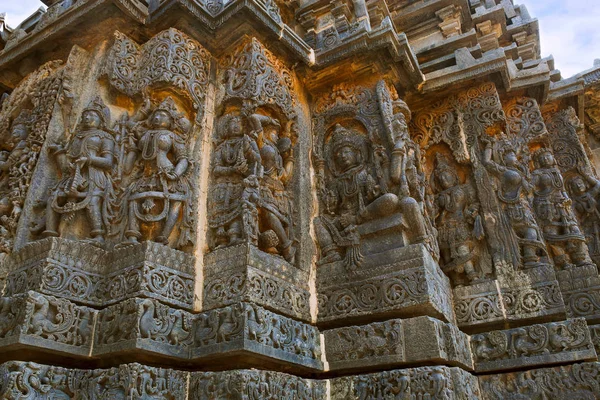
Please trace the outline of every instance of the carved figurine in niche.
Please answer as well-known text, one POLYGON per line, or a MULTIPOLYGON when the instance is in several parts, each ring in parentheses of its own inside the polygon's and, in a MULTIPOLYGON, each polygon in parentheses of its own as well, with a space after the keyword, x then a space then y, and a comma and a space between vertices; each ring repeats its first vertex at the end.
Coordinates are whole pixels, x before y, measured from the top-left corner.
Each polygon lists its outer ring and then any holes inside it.
POLYGON ((535 219, 528 200, 528 195, 532 192, 532 187, 529 181, 529 172, 527 168, 519 159, 513 145, 507 139, 502 138, 494 143, 490 137, 483 135, 482 140, 486 145, 484 150, 483 163, 490 173, 498 179, 497 195, 502 209, 500 220, 501 231, 508 236, 508 241, 515 266, 522 264, 526 267, 534 267, 538 265, 541 257, 547 255, 541 232, 535 219))
MULTIPOLYGON (((343 255, 344 265, 351 270, 358 269, 363 259, 360 248, 360 235, 357 227, 366 222, 401 212, 407 215, 406 224, 412 227, 419 226, 409 217, 414 213, 419 211, 419 206, 414 199, 407 197, 401 201, 396 194, 386 192, 370 172, 368 162, 368 144, 365 136, 356 131, 336 125, 328 145, 327 153, 331 175, 328 182, 321 184, 321 195, 325 208, 324 212, 315 221, 316 232, 322 255, 319 264, 325 264, 341 260, 343 255)), ((421 231, 414 233, 420 237, 425 236, 423 221, 421 219, 420 224, 421 231)))
POLYGON ((90 226, 90 236, 95 242, 102 243, 109 228, 109 220, 112 214, 111 205, 115 196, 112 172, 116 164, 115 155, 115 140, 109 129, 110 119, 110 112, 100 97, 95 97, 82 112, 81 120, 76 132, 72 134, 67 145, 53 144, 49 146, 49 150, 56 160, 61 172, 61 180, 52 188, 46 211, 46 227, 43 236, 59 236, 59 226, 61 219, 71 220, 77 211, 85 210, 90 226))
POLYGON ((600 263, 600 181, 588 173, 581 171, 581 173, 574 176, 569 180, 568 185, 572 201, 572 206, 581 228, 585 236, 590 256, 598 266, 600 263))
POLYGON ((127 141, 129 145, 125 155, 124 166, 124 174, 131 175, 131 182, 125 192, 126 210, 127 214, 125 236, 128 242, 136 243, 142 238, 168 245, 171 236, 178 225, 179 233, 174 248, 186 247, 192 240, 191 189, 188 175, 191 170, 186 140, 191 128, 190 122, 178 109, 172 97, 167 97, 155 108, 147 104, 142 113, 148 117, 136 123, 131 130, 132 134, 127 141), (157 225, 162 223, 162 229, 157 225))
POLYGON ((257 210, 253 209, 258 197, 258 177, 262 174, 261 157, 255 135, 258 132, 245 132, 246 127, 242 116, 231 113, 220 118, 217 127, 218 143, 213 153, 211 167, 213 180, 210 191, 208 204, 209 214, 208 220, 211 231, 211 247, 215 248, 242 243, 245 235, 249 239, 257 238, 257 228, 252 222, 254 215, 250 216, 247 214, 257 210))
POLYGON ((454 285, 462 285, 466 283, 473 283, 483 278, 484 273, 481 269, 481 263, 476 262, 482 255, 481 239, 484 235, 483 227, 479 210, 480 206, 477 200, 477 194, 475 188, 470 184, 461 184, 459 176, 445 155, 438 152, 435 163, 435 167, 431 179, 432 188, 435 195, 435 200, 432 207, 438 229, 438 241, 443 261, 443 270, 451 278, 454 285))
POLYGON ((296 249, 292 237, 292 201, 285 187, 292 177, 294 165, 291 139, 286 136, 280 136, 278 131, 281 127, 278 120, 270 117, 257 114, 252 114, 249 119, 254 131, 259 133, 256 136, 263 141, 259 146, 263 172, 260 182, 260 196, 258 202, 259 207, 260 245, 266 249, 273 248, 289 262, 293 262, 296 249))
POLYGON ((547 148, 540 148, 534 154, 534 164, 535 168, 532 175, 532 182, 534 186, 534 193, 533 206, 545 240, 549 246, 556 266, 560 268, 567 268, 571 266, 571 262, 578 266, 587 265, 591 263, 584 236, 581 232, 572 209, 572 203, 566 192, 561 173, 557 166, 552 152, 547 148))

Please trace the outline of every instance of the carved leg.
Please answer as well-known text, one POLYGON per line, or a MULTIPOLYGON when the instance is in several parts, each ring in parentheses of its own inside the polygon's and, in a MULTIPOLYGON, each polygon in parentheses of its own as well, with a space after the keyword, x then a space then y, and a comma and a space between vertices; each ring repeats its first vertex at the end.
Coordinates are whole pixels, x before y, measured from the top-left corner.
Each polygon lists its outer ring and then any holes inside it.
POLYGON ((569 244, 569 254, 573 263, 577 266, 589 265, 593 263, 589 255, 589 251, 585 242, 574 241, 569 244))
POLYGON ((279 218, 272 213, 266 210, 265 217, 265 221, 268 228, 274 231, 278 238, 280 243, 277 247, 281 255, 289 262, 293 262, 295 254, 295 248, 292 246, 292 242, 289 238, 285 228, 279 218))
POLYGON ((60 214, 55 211, 52 207, 53 202, 51 197, 47 203, 46 212, 46 229, 42 232, 42 236, 47 237, 58 237, 59 235, 58 230, 58 226, 60 222, 60 214))
POLYGON ((161 234, 156 239, 157 242, 167 245, 168 243, 168 239, 174 228, 176 224, 180 214, 182 202, 171 202, 170 209, 166 219, 166 221, 161 234))
POLYGON ((358 223, 387 216, 393 214, 397 209, 398 211, 399 201, 397 196, 391 193, 388 193, 380 197, 375 200, 370 204, 359 214, 358 223))
POLYGON ((130 242, 134 243, 138 243, 138 241, 141 237, 140 227, 139 226, 139 222, 135 214, 135 200, 129 202, 128 207, 128 228, 125 233, 125 235, 130 242))
MULTIPOLYGON (((526 265, 528 264, 537 263, 539 260, 539 256, 538 256, 536 247, 531 245, 523 244, 523 261, 526 265)), ((522 237, 528 240, 535 241, 539 240, 537 230, 533 228, 526 227, 522 233, 522 237)))
POLYGON ((316 218, 314 222, 316 234, 319 245, 321 249, 321 258, 318 263, 320 264, 327 264, 332 262, 341 260, 341 256, 338 252, 338 247, 333 240, 330 233, 320 220, 320 218, 316 218))
POLYGON ((101 243, 104 241, 104 233, 101 210, 102 200, 100 196, 92 196, 90 203, 87 209, 87 212, 91 227, 90 236, 95 240, 101 243))
MULTIPOLYGON (((474 281, 477 277, 473 264, 471 260, 468 261, 463 264, 464 273, 466 274, 467 278, 470 283, 474 281)), ((457 253, 458 257, 462 258, 464 257, 468 257, 470 253, 470 247, 466 244, 458 246, 457 253)))
POLYGON ((419 243, 425 241, 428 235, 426 229, 425 221, 419 205, 416 200, 410 197, 406 197, 400 201, 400 209, 405 219, 412 237, 414 238, 413 243, 419 243))
POLYGON ((229 238, 229 245, 239 244, 242 240, 242 223, 243 222, 238 219, 237 219, 230 223, 228 230, 227 228, 227 235, 229 238))

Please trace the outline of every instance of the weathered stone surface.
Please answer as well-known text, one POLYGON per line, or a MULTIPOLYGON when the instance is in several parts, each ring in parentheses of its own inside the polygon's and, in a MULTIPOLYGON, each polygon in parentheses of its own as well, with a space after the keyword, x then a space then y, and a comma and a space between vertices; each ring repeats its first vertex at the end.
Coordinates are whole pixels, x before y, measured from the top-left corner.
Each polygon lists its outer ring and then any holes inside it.
POLYGON ((311 325, 282 316, 250 303, 241 303, 196 314, 172 308, 152 299, 143 299, 135 298, 107 307, 99 312, 93 355, 100 357, 113 357, 119 354, 137 354, 175 360, 201 362, 220 356, 224 358, 242 356, 255 360, 249 363, 260 363, 260 357, 281 363, 286 362, 299 368, 317 370, 322 368, 319 331, 311 325))
POLYGON ((361 375, 331 379, 331 399, 348 399, 387 398, 411 398, 452 399, 483 399, 476 377, 457 367, 436 366, 387 371, 373 374, 361 375))
POLYGON ((501 400, 513 398, 524 398, 536 400, 547 399, 567 400, 576 398, 593 399, 600 397, 600 363, 593 362, 550 368, 537 369, 521 372, 479 376, 479 380, 484 399, 495 400, 501 400))
POLYGON ((242 244, 237 246, 214 250, 205 256, 204 285, 204 309, 218 308, 244 301, 255 303, 284 315, 303 320, 310 321, 310 295, 307 284, 308 278, 307 274, 291 265, 282 258, 262 252, 253 246, 242 244))
POLYGON ((59 238, 50 238, 29 244, 19 251, 12 254, 6 259, 10 273, 7 280, 5 294, 9 296, 31 290, 66 298, 78 303, 94 306, 103 306, 136 296, 154 298, 176 306, 191 309, 193 305, 194 271, 194 257, 184 253, 153 242, 147 242, 108 252, 88 243, 72 241, 59 238))
POLYGON ((370 367, 387 368, 403 365, 416 365, 424 363, 440 363, 460 366, 467 369, 473 368, 468 335, 463 333, 451 324, 442 322, 430 317, 418 317, 407 319, 394 319, 383 322, 377 322, 364 325, 339 328, 324 331, 326 359, 332 371, 345 370, 365 369, 370 367))
POLYGON ((97 311, 88 307, 76 305, 68 300, 31 291, 12 297, 0 297, 0 349, 6 354, 24 349, 53 354, 60 354, 68 356, 86 357, 91 355, 94 328, 96 320, 97 311))
POLYGON ((318 322, 323 325, 346 324, 361 320, 367 320, 384 316, 411 316, 417 314, 423 314, 454 321, 454 314, 450 303, 451 293, 448 278, 443 275, 423 245, 414 245, 399 249, 393 257, 386 259, 388 263, 355 272, 345 273, 342 264, 331 264, 320 267, 318 271, 317 286, 319 305, 318 322))
POLYGON ((475 365, 475 372, 486 372, 506 370, 544 365, 559 364, 568 362, 596 360, 597 356, 594 347, 585 319, 580 318, 559 322, 533 325, 501 331, 493 331, 471 336, 471 344, 475 365))

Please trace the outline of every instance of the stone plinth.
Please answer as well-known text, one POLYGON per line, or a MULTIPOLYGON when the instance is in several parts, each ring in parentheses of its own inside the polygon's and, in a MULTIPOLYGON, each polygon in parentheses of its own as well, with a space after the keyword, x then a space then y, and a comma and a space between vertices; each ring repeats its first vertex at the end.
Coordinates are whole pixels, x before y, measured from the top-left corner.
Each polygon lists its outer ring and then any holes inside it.
POLYGON ((596 323, 600 322, 600 277, 596 266, 591 264, 584 266, 571 268, 567 270, 557 271, 557 276, 562 294, 564 298, 567 315, 571 318, 584 317, 591 323, 596 323))
POLYGON ((472 352, 474 357, 476 372, 483 372, 500 371, 545 365, 559 364, 569 362, 596 360, 597 357, 585 319, 580 318, 566 321, 527 326, 508 330, 494 331, 478 334, 471 337, 472 352))
POLYGON ((244 301, 255 303, 281 314, 305 321, 310 321, 310 294, 308 290, 308 274, 291 265, 281 257, 266 253, 251 245, 242 244, 215 250, 205 256, 203 308, 208 309, 218 308, 244 301))
POLYGON ((474 400, 483 398, 480 391, 476 377, 457 367, 436 366, 387 371, 378 373, 337 378, 331 380, 331 400, 337 400, 390 398, 407 399, 449 399, 474 400))
POLYGON ((379 265, 364 265, 359 270, 351 272, 346 269, 341 262, 333 263, 319 267, 317 273, 317 287, 319 308, 318 317, 318 326, 338 326, 364 322, 393 317, 406 317, 420 315, 427 315, 447 321, 454 321, 454 315, 451 300, 452 296, 449 281, 423 245, 412 245, 394 250, 392 255, 383 259, 379 265))
POLYGON ((108 307, 99 312, 93 355, 105 358, 125 355, 137 357, 198 363, 219 358, 219 362, 235 359, 244 364, 260 366, 265 362, 282 365, 287 363, 289 367, 302 370, 318 370, 322 368, 319 331, 311 325, 275 313, 250 303, 241 303, 196 314, 172 308, 155 300, 135 298, 108 307))
POLYGON ((5 295, 9 296, 31 290, 72 300, 77 303, 98 307, 112 304, 133 297, 142 297, 155 298, 168 304, 192 310, 194 298, 194 257, 160 244, 149 242, 126 246, 109 252, 85 242, 79 242, 56 238, 48 238, 29 244, 8 258, 10 272, 6 283, 5 295))
POLYGON ((394 319, 383 322, 377 322, 359 326, 353 326, 327 330, 323 332, 325 339, 325 355, 331 371, 340 371, 375 368, 392 368, 400 366, 406 366, 428 364, 445 364, 457 366, 471 370, 473 367, 468 336, 457 329, 454 325, 440 321, 430 317, 418 317, 407 319, 394 319))

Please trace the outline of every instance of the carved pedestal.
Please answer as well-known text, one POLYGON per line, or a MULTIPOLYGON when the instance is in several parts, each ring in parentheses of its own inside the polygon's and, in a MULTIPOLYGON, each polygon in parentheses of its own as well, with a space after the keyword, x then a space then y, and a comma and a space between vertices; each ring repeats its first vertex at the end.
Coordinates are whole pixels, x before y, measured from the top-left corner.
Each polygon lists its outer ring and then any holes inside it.
POLYGON ((215 250, 205 256, 203 309, 213 309, 243 302, 252 302, 272 310, 280 314, 305 321, 310 321, 310 294, 308 290, 308 278, 307 273, 291 265, 281 257, 266 253, 249 244, 238 245, 215 250))
POLYGON ((591 323, 596 323, 600 322, 600 276, 595 265, 586 265, 588 266, 576 267, 567 270, 557 271, 557 276, 562 294, 564 298, 567 315, 571 318, 580 317, 585 317, 591 323))
POLYGON ((154 242, 145 242, 108 252, 88 243, 72 241, 58 238, 50 238, 31 243, 7 258, 10 272, 6 284, 5 295, 9 296, 31 290, 72 300, 77 303, 99 307, 115 303, 135 296, 154 298, 175 306, 189 309, 193 309, 194 275, 194 257, 154 242))
POLYGON ((515 326, 528 324, 545 319, 556 320, 561 320, 565 318, 565 308, 559 286, 552 271, 542 268, 519 271, 517 275, 499 280, 494 280, 463 287, 458 287, 453 290, 454 296, 454 306, 458 326, 469 333, 502 326, 506 323, 515 326))
POLYGON ((427 315, 447 321, 454 321, 454 315, 451 304, 451 291, 448 279, 440 270, 437 264, 423 245, 413 245, 393 250, 393 255, 380 259, 378 264, 365 264, 361 269, 349 273, 341 262, 328 264, 320 267, 317 274, 317 289, 319 306, 318 319, 319 326, 337 326, 390 317, 403 317, 419 315, 427 315))
POLYGON ((469 337, 453 325, 430 317, 418 317, 407 319, 394 319, 383 322, 376 322, 365 325, 339 328, 324 331, 325 343, 325 354, 331 371, 365 370, 376 368, 389 368, 425 364, 447 364, 461 367, 470 370, 474 369, 470 350, 469 337))

